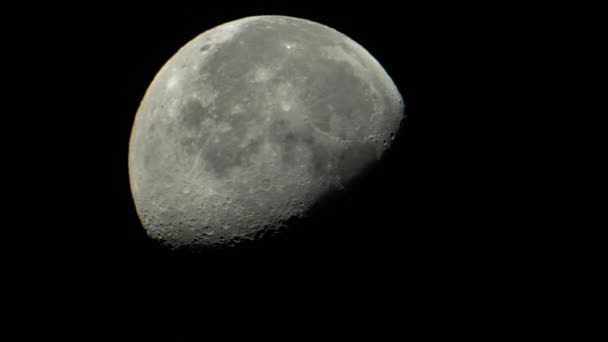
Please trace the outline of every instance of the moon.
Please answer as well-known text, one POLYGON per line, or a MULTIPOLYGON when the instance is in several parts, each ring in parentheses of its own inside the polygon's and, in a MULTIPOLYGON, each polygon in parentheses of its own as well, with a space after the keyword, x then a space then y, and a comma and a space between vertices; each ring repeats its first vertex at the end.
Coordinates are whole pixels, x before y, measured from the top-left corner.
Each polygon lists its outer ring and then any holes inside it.
POLYGON ((345 188, 366 168, 377 163, 391 144, 404 116, 403 99, 393 81, 375 58, 360 45, 345 35, 325 25, 298 18, 282 16, 255 16, 228 22, 203 33, 191 40, 166 62, 149 85, 136 114, 130 137, 128 163, 131 189, 137 213, 149 237, 172 248, 233 246, 249 241, 257 241, 284 229, 288 221, 306 216, 322 197, 345 188))

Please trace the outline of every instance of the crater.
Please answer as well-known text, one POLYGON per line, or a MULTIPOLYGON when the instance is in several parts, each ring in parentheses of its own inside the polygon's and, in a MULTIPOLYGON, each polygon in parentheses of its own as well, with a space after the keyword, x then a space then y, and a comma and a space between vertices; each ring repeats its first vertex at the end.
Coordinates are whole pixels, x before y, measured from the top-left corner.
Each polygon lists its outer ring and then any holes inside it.
POLYGON ((253 73, 252 81, 257 83, 264 82, 268 81, 269 80, 273 77, 274 71, 268 68, 268 67, 261 66, 257 68, 256 68, 253 73))

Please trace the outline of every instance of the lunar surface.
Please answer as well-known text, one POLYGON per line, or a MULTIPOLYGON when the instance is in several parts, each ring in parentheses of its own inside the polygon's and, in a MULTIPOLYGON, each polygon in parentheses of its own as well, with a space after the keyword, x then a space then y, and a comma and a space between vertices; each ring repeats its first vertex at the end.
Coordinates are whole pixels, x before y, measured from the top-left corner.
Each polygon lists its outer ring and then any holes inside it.
POLYGON ((233 246, 243 242, 257 240, 284 228, 288 221, 302 217, 325 195, 342 190, 366 168, 379 161, 396 134, 404 115, 403 101, 394 83, 379 63, 360 45, 332 28, 307 20, 281 16, 256 16, 233 21, 204 32, 183 46, 160 70, 148 88, 137 112, 132 130, 129 151, 129 172, 131 188, 138 215, 149 236, 172 248, 233 246))

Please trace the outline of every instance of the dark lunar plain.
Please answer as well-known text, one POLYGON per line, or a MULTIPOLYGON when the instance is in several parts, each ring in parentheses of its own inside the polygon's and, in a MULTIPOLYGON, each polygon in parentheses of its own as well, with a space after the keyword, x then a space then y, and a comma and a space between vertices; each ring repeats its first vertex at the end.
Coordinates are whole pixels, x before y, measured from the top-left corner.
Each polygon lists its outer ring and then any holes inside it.
MULTIPOLYGON (((27 281, 33 293, 62 302, 62 298, 88 298, 97 303, 112 299, 124 302, 185 303, 203 311, 210 302, 256 300, 290 306, 333 303, 344 310, 371 307, 367 314, 383 312, 384 304, 423 318, 436 305, 451 302, 462 308, 470 295, 509 293, 548 278, 585 280, 595 276, 599 245, 590 225, 563 208, 559 210, 560 180, 544 163, 558 154, 548 149, 552 140, 538 135, 549 129, 539 114, 551 110, 537 101, 548 96, 539 83, 553 77, 550 60, 542 57, 542 43, 552 39, 532 30, 539 12, 470 6, 404 3, 403 7, 377 3, 361 6, 352 3, 349 10, 310 4, 234 4, 223 2, 211 8, 202 4, 186 9, 170 2, 161 7, 131 9, 120 7, 76 8, 36 21, 45 28, 37 31, 46 38, 37 47, 41 59, 30 64, 53 75, 36 77, 37 93, 58 92, 47 100, 29 99, 45 105, 43 124, 37 125, 46 139, 34 148, 42 157, 46 171, 45 188, 38 197, 22 199, 29 206, 49 202, 26 217, 40 229, 19 252, 30 266, 14 268, 37 280, 27 281), (404 98, 407 117, 386 159, 339 198, 329 198, 319 214, 273 240, 243 248, 203 254, 174 253, 149 240, 137 216, 129 184, 127 162, 129 139, 134 118, 143 94, 160 68, 179 48, 205 30, 242 17, 268 14, 284 15, 308 19, 335 28, 368 49, 390 75, 404 98)), ((398 324, 401 319, 397 314, 385 322, 398 324)))

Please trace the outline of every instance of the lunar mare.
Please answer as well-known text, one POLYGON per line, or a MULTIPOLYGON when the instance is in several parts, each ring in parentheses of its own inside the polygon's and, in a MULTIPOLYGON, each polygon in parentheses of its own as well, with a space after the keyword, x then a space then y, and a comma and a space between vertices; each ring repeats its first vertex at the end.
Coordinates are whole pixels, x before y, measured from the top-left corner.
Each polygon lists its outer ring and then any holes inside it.
POLYGON ((245 18, 224 24, 203 33, 186 44, 161 68, 144 95, 134 121, 129 148, 129 173, 132 192, 138 215, 149 236, 174 247, 191 246, 221 246, 261 238, 278 230, 289 220, 303 215, 323 196, 343 188, 366 167, 378 161, 391 142, 403 117, 403 101, 394 83, 381 66, 364 48, 346 36, 326 26, 303 19, 279 16, 259 16, 245 18))

